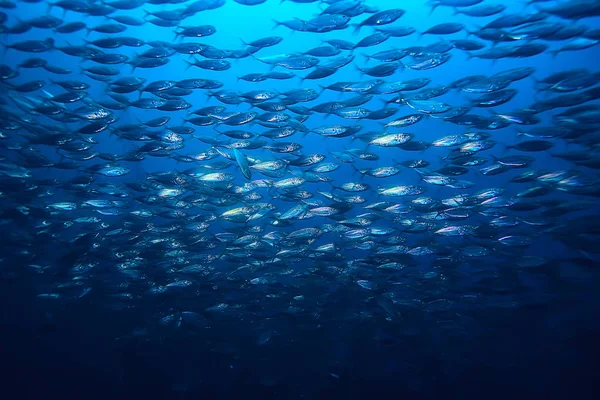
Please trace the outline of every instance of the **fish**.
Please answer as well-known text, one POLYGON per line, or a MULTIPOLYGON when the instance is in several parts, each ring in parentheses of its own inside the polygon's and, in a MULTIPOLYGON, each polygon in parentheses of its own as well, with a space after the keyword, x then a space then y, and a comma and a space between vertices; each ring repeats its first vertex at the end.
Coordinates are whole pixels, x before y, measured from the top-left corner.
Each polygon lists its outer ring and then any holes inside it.
MULTIPOLYGON (((365 382, 378 381, 369 393, 390 392, 392 378, 420 398, 455 389, 463 376, 485 383, 487 373, 513 364, 512 353, 526 360, 540 359, 535 350, 502 339, 509 334, 531 343, 530 326, 572 327, 577 312, 577 335, 570 342, 572 330, 556 329, 535 343, 574 357, 541 366, 544 373, 569 370, 593 341, 585 335, 596 315, 600 227, 600 94, 598 0, 491 2, 479 0, 432 0, 424 3, 365 0, 96 0, 0 0, 1 45, 5 55, 0 63, 0 220, 3 229, 0 280, 10 312, 3 326, 18 327, 24 343, 43 336, 41 351, 25 352, 34 364, 47 345, 60 354, 72 353, 70 336, 125 357, 119 387, 136 387, 138 377, 162 392, 204 399, 208 381, 212 397, 230 398, 242 387, 248 396, 318 398, 344 387, 360 394, 365 382), (142 363, 130 365, 131 348, 151 357, 146 364, 170 366, 167 381, 162 367, 150 370, 142 363), (184 354, 212 365, 190 373, 184 354), (481 355, 481 342, 505 356, 481 355), (298 365, 310 367, 310 379, 298 371, 298 365)), ((555 395, 558 383, 539 384, 539 362, 520 370, 518 380, 505 373, 501 378, 507 387, 555 395)), ((45 396, 54 395, 59 385, 42 385, 45 396)), ((98 360, 87 353, 86 366, 96 366, 98 360)), ((583 393, 588 379, 573 388, 583 393)))
POLYGON ((246 157, 241 151, 234 147, 232 150, 233 153, 236 161, 245 178, 249 180, 251 179, 251 172, 250 170, 248 161, 246 157))

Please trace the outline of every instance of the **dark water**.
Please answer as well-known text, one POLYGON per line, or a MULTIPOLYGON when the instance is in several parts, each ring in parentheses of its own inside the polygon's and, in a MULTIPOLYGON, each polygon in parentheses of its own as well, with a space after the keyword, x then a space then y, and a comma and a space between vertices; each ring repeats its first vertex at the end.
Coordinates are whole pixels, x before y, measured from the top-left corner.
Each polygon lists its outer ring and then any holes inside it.
POLYGON ((252 7, 236 1, 205 0, 193 2, 55 2, 0 2, 3 37, 0 149, 1 260, 0 267, 0 376, 9 397, 230 399, 499 398, 590 398, 599 378, 598 311, 600 107, 598 103, 599 9, 596 1, 503 2, 504 11, 482 18, 463 13, 494 5, 486 0, 470 8, 434 7, 419 1, 265 1, 252 7), (389 27, 413 28, 416 32, 355 49, 314 49, 335 38, 353 43, 389 27), (103 65, 116 70, 114 75, 84 75, 85 69, 102 66, 89 52, 126 55, 128 62, 168 60, 163 66, 134 69, 124 61, 103 65), (379 146, 371 140, 395 133, 409 134, 408 145, 379 146), (496 96, 513 90, 510 100, 492 107, 478 106, 474 99, 482 95, 496 96), (404 9, 398 20, 362 23, 376 11, 404 9), (122 25, 122 32, 97 32, 115 27, 116 22, 103 15, 137 18, 142 26, 122 25), (464 24, 449 34, 419 34, 432 27, 445 23, 464 24), (423 119, 405 127, 383 126, 412 113, 423 119), (31 53, 13 48, 36 46, 50 37, 55 41, 45 52, 31 53), (175 37, 175 31, 204 25, 202 37, 175 37), (289 79, 249 79, 246 74, 290 73, 289 79), (57 26, 78 22, 91 29, 62 34, 57 26), (457 79, 477 76, 478 90, 457 87, 457 79), (387 197, 385 188, 402 186, 419 192, 387 197), (66 90, 55 82, 70 80, 86 84, 85 90, 66 90), (221 62, 222 72, 187 65, 192 62, 221 62), (328 136, 325 127, 357 128, 349 135, 328 136), (445 148, 437 140, 455 134, 464 142, 445 148), (339 92, 322 88, 340 82, 361 90, 339 92), (286 168, 260 172, 258 165, 276 160, 286 168), (389 177, 368 176, 381 166, 397 168, 389 177), (376 61, 384 50, 399 50, 397 60, 376 61), (181 43, 198 43, 195 57, 176 47, 181 43), (506 26, 485 31, 485 25, 504 15, 506 26), (130 90, 115 81, 131 77, 142 79, 130 90), (331 75, 317 79, 305 78, 325 65, 331 75), (47 67, 23 68, 31 57, 39 57, 47 67), (146 110, 134 102, 139 98, 161 102, 146 110), (232 91, 233 102, 218 101, 219 91, 232 91), (211 106, 224 107, 204 115, 187 113, 211 106), (164 126, 142 124, 160 117, 170 117, 164 126), (245 140, 222 133, 235 129, 249 135, 245 140), (266 136, 275 129, 292 134, 279 139, 266 136), (466 165, 458 176, 439 169, 466 165), (187 79, 197 79, 197 87, 183 94, 187 79), (63 103, 57 96, 70 93, 81 98, 63 103), (318 111, 326 102, 337 102, 333 112, 318 111), (427 161, 427 167, 409 168, 409 160, 427 161), (479 156, 482 165, 457 164, 453 160, 473 161, 479 156), (445 62, 428 69, 421 65, 446 57, 445 62), (486 54, 504 49, 507 53, 492 60, 486 54), (501 35, 503 42, 496 44, 484 33, 501 35), (423 92, 405 85, 420 79, 423 92), (328 163, 338 164, 332 172, 317 170, 328 163), (18 33, 23 20, 37 26, 18 33), (301 163, 303 157, 315 154, 323 159, 301 163), (285 55, 278 66, 269 65, 275 55, 285 55), (542 80, 563 71, 565 75, 549 83, 542 80), (98 133, 80 133, 87 127, 103 127, 98 133), (365 68, 393 68, 387 75, 365 68), (501 168, 498 174, 484 172, 493 164, 501 168), (42 88, 22 85, 40 79, 42 88), (278 150, 282 142, 299 149, 278 150), (166 110, 177 101, 182 110, 166 110), (379 120, 373 112, 391 112, 379 120), (339 54, 314 56, 320 50, 339 54), (486 148, 468 152, 475 143, 486 148), (160 80, 161 89, 146 87, 160 80), (35 19, 49 14, 54 20, 35 19))

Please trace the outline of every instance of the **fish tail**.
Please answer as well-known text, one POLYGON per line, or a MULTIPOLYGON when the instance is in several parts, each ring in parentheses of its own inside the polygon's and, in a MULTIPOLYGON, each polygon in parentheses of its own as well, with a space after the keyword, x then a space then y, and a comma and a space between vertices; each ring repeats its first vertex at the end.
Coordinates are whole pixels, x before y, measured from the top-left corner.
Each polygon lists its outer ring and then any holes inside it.
POLYGON ((366 54, 362 53, 364 54, 360 54, 365 58, 365 62, 371 61, 370 60, 372 57, 370 55, 366 54))
POLYGON ((183 60, 187 65, 185 69, 185 70, 189 70, 190 67, 194 65, 193 63, 187 60, 183 60))
POLYGON ((359 33, 362 27, 363 26, 359 23, 360 24, 353 24, 354 27, 353 34, 355 34, 355 35, 359 33))
POLYGON ((274 29, 275 29, 282 25, 282 22, 280 22, 274 19, 272 19, 272 21, 274 24, 273 30, 274 29))
POLYGON ((151 13, 145 9, 143 9, 144 14, 144 18, 149 17, 147 16, 151 15, 151 13))

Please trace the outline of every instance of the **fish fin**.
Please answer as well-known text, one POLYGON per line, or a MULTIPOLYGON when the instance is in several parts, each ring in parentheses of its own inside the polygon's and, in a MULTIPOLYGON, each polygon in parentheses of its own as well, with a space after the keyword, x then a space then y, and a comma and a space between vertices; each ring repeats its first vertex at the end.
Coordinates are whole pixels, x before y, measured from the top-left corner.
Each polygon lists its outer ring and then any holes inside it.
POLYGON ((420 168, 413 168, 413 169, 417 174, 419 178, 419 181, 423 181, 424 180, 423 175, 425 174, 429 174, 430 172, 426 169, 423 171, 422 172, 420 168))
POLYGON ((595 261, 594 257, 589 253, 585 251, 581 250, 578 251, 586 258, 590 260, 595 261))
POLYGON ((431 16, 437 7, 441 5, 441 2, 439 1, 435 1, 430 3, 431 7, 431 9, 428 15, 431 16))
POLYGON ((45 90, 44 89, 40 89, 41 92, 43 92, 45 96, 49 99, 50 99, 54 96, 45 90))
POLYGON ((358 65, 353 63, 354 66, 356 70, 360 71, 360 73, 361 79, 365 74, 364 70, 359 67, 358 65))

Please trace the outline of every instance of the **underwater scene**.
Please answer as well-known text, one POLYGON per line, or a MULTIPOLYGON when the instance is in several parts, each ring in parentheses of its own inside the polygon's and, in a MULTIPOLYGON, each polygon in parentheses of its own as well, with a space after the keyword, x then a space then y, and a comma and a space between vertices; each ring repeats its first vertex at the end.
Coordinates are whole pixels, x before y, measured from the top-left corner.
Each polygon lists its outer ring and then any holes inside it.
POLYGON ((600 365, 600 0, 56 0, 0 0, 0 297, 0 371, 7 399, 71 398, 84 399, 419 399, 594 398, 600 365))

